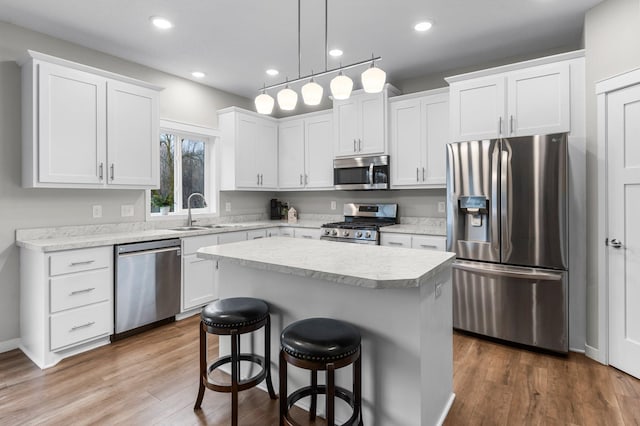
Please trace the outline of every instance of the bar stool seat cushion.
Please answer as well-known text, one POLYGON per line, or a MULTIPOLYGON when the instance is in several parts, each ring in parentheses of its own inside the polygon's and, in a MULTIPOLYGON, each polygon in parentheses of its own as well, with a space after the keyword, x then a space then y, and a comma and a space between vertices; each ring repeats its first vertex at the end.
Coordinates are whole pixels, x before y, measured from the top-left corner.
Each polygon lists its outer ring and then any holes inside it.
POLYGON ((222 299, 207 305, 201 312, 201 318, 204 324, 210 327, 223 328, 230 328, 247 326, 264 320, 269 314, 269 308, 266 302, 259 299, 244 297, 232 298, 222 299))
POLYGON ((345 322, 328 318, 310 318, 295 322, 286 327, 281 334, 281 346, 284 351, 295 358, 312 361, 319 361, 332 362, 353 355, 359 348, 361 341, 361 335, 357 328, 345 322))

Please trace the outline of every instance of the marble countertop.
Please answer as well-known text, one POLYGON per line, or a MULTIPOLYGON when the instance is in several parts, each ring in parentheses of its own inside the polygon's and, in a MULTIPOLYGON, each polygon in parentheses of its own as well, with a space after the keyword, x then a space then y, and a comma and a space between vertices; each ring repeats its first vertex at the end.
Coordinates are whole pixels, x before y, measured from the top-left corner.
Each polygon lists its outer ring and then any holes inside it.
POLYGON ((349 244, 327 241, 274 237, 272 238, 246 241, 216 246, 205 247, 198 250, 198 257, 227 261, 253 268, 327 280, 343 284, 372 288, 414 288, 418 287, 445 268, 450 267, 455 258, 455 253, 426 250, 410 250, 399 248, 370 245, 349 244))

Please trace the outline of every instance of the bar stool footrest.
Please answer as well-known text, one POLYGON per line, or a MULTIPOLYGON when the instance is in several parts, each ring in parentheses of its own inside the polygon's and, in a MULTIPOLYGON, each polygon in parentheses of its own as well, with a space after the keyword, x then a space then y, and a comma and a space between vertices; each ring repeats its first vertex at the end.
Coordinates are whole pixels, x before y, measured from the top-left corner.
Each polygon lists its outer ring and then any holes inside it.
MULTIPOLYGON (((316 395, 326 395, 327 389, 325 385, 318 385, 315 389, 311 386, 308 386, 298 389, 287 397, 287 412, 285 416, 287 420, 291 425, 296 423, 289 417, 289 411, 294 405, 298 401, 303 398, 312 396, 315 392, 316 395)), ((360 424, 360 415, 361 411, 360 408, 356 409, 355 404, 355 400, 352 392, 341 387, 335 386, 335 396, 346 402, 353 410, 352 416, 344 423, 340 426, 348 426, 360 424)))
MULTIPOLYGON (((239 354, 239 361, 248 361, 258 365, 261 367, 261 371, 249 378, 239 381, 238 386, 238 391, 246 390, 255 386, 265 379, 267 372, 265 360, 262 356, 254 354, 243 354, 239 354)), ((206 380, 203 378, 204 385, 209 389, 220 392, 232 393, 232 388, 231 384, 222 384, 214 381, 209 377, 213 371, 224 365, 229 364, 233 361, 231 354, 218 359, 207 367, 207 376, 206 380)))

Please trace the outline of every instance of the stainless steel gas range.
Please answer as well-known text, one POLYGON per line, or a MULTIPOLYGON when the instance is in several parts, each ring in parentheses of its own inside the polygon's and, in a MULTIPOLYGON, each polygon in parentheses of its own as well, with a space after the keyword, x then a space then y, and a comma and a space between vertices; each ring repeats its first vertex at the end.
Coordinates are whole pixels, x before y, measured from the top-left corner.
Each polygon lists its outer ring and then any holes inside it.
POLYGON ((349 203, 344 205, 344 216, 345 220, 342 222, 328 223, 321 226, 322 230, 321 239, 333 241, 363 244, 379 245, 380 241, 379 232, 380 227, 396 224, 398 204, 367 204, 349 203))

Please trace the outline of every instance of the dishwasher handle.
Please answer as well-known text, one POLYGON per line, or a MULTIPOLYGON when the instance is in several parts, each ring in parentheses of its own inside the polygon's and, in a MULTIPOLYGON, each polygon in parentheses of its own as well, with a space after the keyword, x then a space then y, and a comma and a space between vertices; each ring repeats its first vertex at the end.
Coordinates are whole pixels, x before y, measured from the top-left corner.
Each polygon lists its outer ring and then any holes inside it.
POLYGON ((148 250, 144 250, 131 252, 121 253, 118 254, 119 257, 127 257, 140 255, 144 255, 160 253, 174 251, 178 252, 175 254, 180 257, 181 253, 181 247, 170 247, 168 248, 163 248, 148 250))

